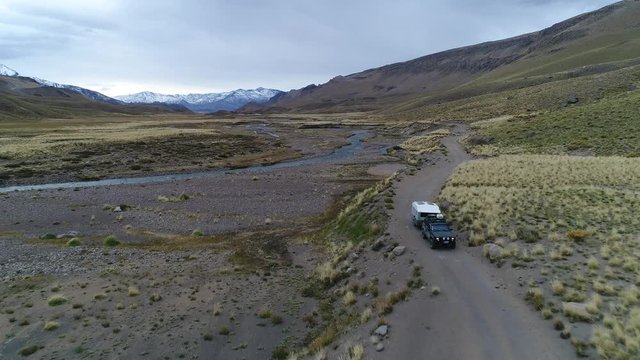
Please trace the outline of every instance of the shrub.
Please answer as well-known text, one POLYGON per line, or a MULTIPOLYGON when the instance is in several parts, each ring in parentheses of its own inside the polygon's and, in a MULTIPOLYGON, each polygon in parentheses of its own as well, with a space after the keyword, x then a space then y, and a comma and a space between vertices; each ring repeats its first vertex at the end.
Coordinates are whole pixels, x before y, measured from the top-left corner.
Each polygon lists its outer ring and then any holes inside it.
POLYGON ((524 241, 528 243, 532 243, 537 242, 540 238, 540 236, 537 230, 531 227, 527 226, 525 227, 518 227, 516 230, 516 234, 518 238, 519 239, 524 241))
POLYGON ((21 356, 27 356, 31 355, 36 352, 39 348, 39 347, 35 345, 30 345, 32 346, 27 346, 20 349, 18 352, 21 356))
POLYGON ((201 237, 205 235, 203 231, 199 229, 194 229, 191 234, 191 236, 196 237, 201 237))
POLYGON ((554 295, 558 296, 564 294, 565 290, 565 288, 563 282, 557 279, 554 279, 551 284, 551 286, 553 294, 554 295))
POLYGON ((81 244, 80 239, 76 237, 67 241, 66 245, 69 247, 80 246, 81 244))
POLYGON ((67 300, 64 296, 60 295, 53 295, 55 296, 51 296, 48 300, 48 305, 51 306, 58 306, 63 304, 67 302, 67 300))
POLYGON ((228 326, 224 325, 220 327, 219 332, 220 335, 225 335, 225 336, 230 334, 230 328, 228 326))
POLYGON ((47 233, 40 236, 39 239, 44 240, 53 240, 57 238, 55 234, 49 233, 47 233))
POLYGON ((432 286, 431 290, 431 294, 434 296, 436 296, 440 294, 441 293, 441 289, 437 286, 432 286))
POLYGON ((206 341, 212 341, 213 339, 213 334, 209 333, 207 333, 203 335, 203 339, 206 341))
POLYGON ((282 323, 283 322, 283 318, 281 316, 277 315, 272 315, 271 318, 271 322, 273 325, 277 325, 282 323))
POLYGON ((584 230, 579 229, 575 229, 567 232, 567 237, 577 242, 581 242, 591 235, 590 233, 584 230))
POLYGON ((114 247, 120 245, 121 243, 118 238, 112 235, 110 235, 106 237, 103 242, 103 245, 109 247, 114 247))
POLYGON ((263 309, 259 311, 258 311, 256 315, 260 318, 264 319, 269 318, 272 316, 272 311, 268 309, 263 309))
POLYGON ((50 321, 45 324, 44 329, 46 331, 51 331, 55 330, 59 327, 59 323, 55 321, 50 321))
POLYGON ((344 296, 343 299, 343 303, 346 305, 352 305, 356 303, 357 302, 357 298, 354 292, 352 291, 347 291, 344 296))
POLYGON ((535 287, 529 289, 526 296, 526 300, 532 304, 536 309, 536 310, 540 310, 543 308, 544 304, 544 294, 542 289, 540 288, 535 287))
POLYGON ((140 294, 140 290, 133 286, 130 286, 128 289, 128 296, 132 297, 137 296, 140 294))

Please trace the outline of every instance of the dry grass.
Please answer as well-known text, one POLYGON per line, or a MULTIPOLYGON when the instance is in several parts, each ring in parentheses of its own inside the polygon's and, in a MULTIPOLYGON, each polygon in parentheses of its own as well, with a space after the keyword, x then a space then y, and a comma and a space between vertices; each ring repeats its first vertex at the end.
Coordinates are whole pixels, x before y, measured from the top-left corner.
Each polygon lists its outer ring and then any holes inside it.
MULTIPOLYGON (((615 326, 611 324, 625 324, 640 304, 640 294, 637 288, 640 282, 640 220, 637 216, 640 211, 640 159, 616 157, 600 158, 544 155, 510 155, 464 163, 451 177, 441 195, 441 200, 451 204, 447 215, 463 230, 469 231, 472 240, 495 236, 500 239, 509 239, 519 250, 504 248, 501 253, 502 260, 520 264, 525 261, 533 268, 544 265, 544 274, 553 274, 554 279, 540 286, 540 291, 548 291, 564 301, 561 313, 554 316, 581 322, 575 326, 601 329, 593 339, 598 353, 631 354, 640 338, 640 333, 625 325, 615 326), (613 334, 630 330, 630 334, 613 334), (569 301, 582 306, 566 305, 569 301), (534 239, 534 245, 527 239, 534 239)), ((543 297, 537 302, 538 293, 529 293, 528 297, 536 308, 545 309, 543 297)), ((577 351, 586 351, 583 340, 573 339, 577 351)))
POLYGON ((350 306, 355 304, 357 301, 357 297, 353 291, 349 290, 350 291, 347 291, 343 297, 342 302, 343 300, 343 304, 350 306))
POLYGON ((442 148, 440 141, 440 139, 449 135, 450 135, 450 131, 447 129, 440 129, 429 133, 428 135, 417 136, 413 137, 405 141, 399 145, 401 148, 415 154, 423 154, 433 152, 438 150, 442 148))
POLYGON ((132 297, 137 296, 141 293, 140 292, 139 289, 133 286, 130 286, 128 289, 128 296, 132 297))

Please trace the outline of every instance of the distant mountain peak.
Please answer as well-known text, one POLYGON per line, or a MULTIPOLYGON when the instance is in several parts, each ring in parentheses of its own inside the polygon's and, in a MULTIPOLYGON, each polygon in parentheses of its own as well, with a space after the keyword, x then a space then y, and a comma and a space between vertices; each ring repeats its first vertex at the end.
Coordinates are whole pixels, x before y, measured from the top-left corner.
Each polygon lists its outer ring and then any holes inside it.
POLYGON ((19 73, 5 65, 1 64, 0 65, 0 75, 5 76, 19 76, 19 73))
POLYGON ((275 96, 283 92, 279 90, 261 87, 254 89, 239 89, 231 91, 219 93, 207 93, 201 94, 193 93, 184 95, 180 94, 168 95, 146 91, 128 95, 116 96, 115 98, 126 103, 135 103, 148 104, 152 103, 181 104, 193 111, 198 112, 213 112, 221 110, 235 110, 251 102, 258 103, 265 103, 275 96))

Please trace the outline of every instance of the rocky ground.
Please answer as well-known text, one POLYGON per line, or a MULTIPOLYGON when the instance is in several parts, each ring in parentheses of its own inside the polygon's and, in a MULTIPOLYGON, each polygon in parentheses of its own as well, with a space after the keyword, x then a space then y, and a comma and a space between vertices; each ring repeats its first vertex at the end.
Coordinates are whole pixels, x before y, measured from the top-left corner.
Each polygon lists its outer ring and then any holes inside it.
MULTIPOLYGON (((381 154, 386 144, 370 139, 356 157, 345 162, 320 164, 257 174, 237 174, 156 184, 16 192, 0 194, 0 240, 3 250, 0 255, 0 355, 9 358, 28 356, 50 359, 89 358, 269 358, 275 350, 302 342, 309 330, 301 318, 316 306, 314 299, 301 297, 300 291, 321 256, 312 244, 314 234, 321 227, 323 214, 348 200, 348 195, 371 184, 396 168, 387 165, 377 166, 393 159, 381 154), (121 243, 115 247, 104 246, 105 237, 112 235, 121 243), (79 246, 67 246, 71 239, 77 239, 79 246), (374 175, 367 173, 374 166, 374 175)), ((319 153, 332 148, 324 141, 314 148, 312 141, 298 141, 301 151, 306 145, 319 153)))

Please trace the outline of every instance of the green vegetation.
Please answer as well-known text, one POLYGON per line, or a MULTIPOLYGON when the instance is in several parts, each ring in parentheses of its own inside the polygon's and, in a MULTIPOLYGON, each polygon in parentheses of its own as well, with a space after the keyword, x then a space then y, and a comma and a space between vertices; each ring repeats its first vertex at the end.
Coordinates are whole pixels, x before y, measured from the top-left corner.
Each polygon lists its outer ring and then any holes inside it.
POLYGON ((60 295, 54 295, 50 297, 47 302, 49 306, 58 306, 63 304, 67 302, 67 300, 64 296, 60 295))
POLYGON ((59 323, 55 321, 50 321, 45 324, 44 329, 46 331, 51 331, 55 330, 59 327, 59 323))
POLYGON ((31 355, 36 352, 39 348, 39 347, 35 345, 30 345, 32 346, 27 346, 20 349, 18 352, 21 356, 27 356, 31 355))
POLYGON ((77 238, 73 238, 67 241, 66 245, 69 247, 81 246, 81 242, 80 239, 76 237, 77 238))
POLYGON ((484 154, 509 153, 536 153, 557 154, 575 151, 590 151, 597 155, 618 155, 636 157, 640 156, 640 132, 636 123, 640 116, 640 109, 637 105, 640 101, 640 90, 630 93, 606 98, 584 106, 569 107, 563 110, 548 112, 524 118, 486 124, 480 124, 479 135, 496 140, 494 144, 478 146, 473 151, 484 154))
POLYGON ((110 235, 106 237, 103 242, 103 245, 109 247, 113 247, 117 246, 121 244, 120 240, 116 237, 112 235, 110 235))

